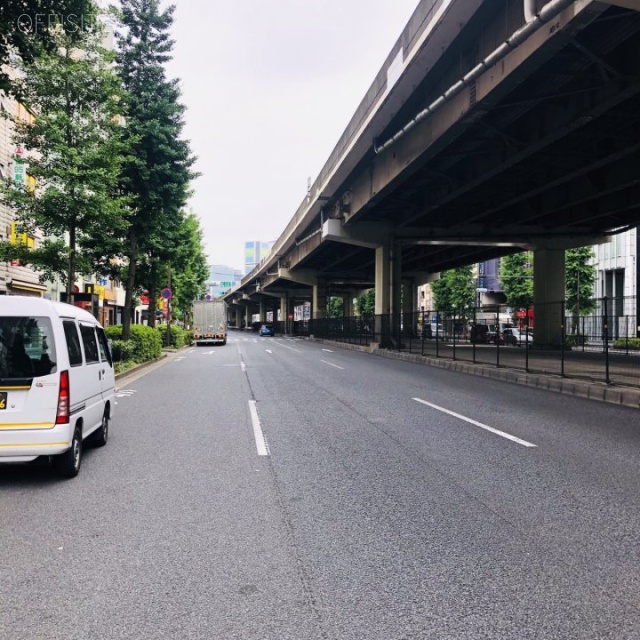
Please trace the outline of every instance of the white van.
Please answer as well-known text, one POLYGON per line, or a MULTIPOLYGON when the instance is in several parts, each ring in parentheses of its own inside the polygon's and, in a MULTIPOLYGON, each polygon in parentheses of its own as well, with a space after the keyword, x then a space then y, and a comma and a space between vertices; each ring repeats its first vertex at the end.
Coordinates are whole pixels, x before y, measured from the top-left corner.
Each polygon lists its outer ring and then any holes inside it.
POLYGON ((51 456, 55 468, 64 478, 78 475, 82 459, 83 441, 90 437, 97 446, 105 446, 115 403, 115 379, 112 359, 104 330, 91 314, 75 306, 27 296, 0 296, 0 462, 29 462, 40 456, 51 456))

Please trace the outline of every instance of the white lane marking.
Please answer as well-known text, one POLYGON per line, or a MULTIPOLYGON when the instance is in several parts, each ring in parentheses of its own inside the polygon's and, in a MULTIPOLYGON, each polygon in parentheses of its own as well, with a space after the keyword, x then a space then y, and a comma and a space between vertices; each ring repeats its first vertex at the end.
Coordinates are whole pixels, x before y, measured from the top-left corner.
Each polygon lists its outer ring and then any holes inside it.
POLYGON ((215 353, 215 350, 213 350, 208 352, 204 355, 210 355, 215 353))
POLYGON ((516 437, 512 435, 496 429, 467 417, 419 398, 413 398, 413 400, 445 413, 462 420, 505 438, 526 447, 537 447, 537 445, 516 437))
POLYGON ((255 400, 249 400, 249 406, 253 428, 254 436, 256 442, 257 452, 259 456, 269 456, 270 454, 266 439, 263 432, 258 414, 255 400))
POLYGON ((118 389, 116 392, 116 397, 129 397, 136 393, 136 390, 130 389, 121 389, 123 390, 118 389))
POLYGON ((322 359, 320 361, 324 363, 339 369, 344 370, 344 368, 322 359))
POLYGON ((276 341, 276 345, 277 344, 285 348, 287 348, 295 351, 301 353, 302 351, 286 345, 279 341, 276 341))
POLYGON ((266 352, 272 354, 270 353, 274 353, 269 349, 265 349, 266 352))
POLYGON ((333 353, 333 351, 329 349, 323 348, 322 351, 325 352, 333 353))
POLYGON ((240 365, 243 372, 246 371, 246 366, 244 362, 245 361, 241 361, 240 365))

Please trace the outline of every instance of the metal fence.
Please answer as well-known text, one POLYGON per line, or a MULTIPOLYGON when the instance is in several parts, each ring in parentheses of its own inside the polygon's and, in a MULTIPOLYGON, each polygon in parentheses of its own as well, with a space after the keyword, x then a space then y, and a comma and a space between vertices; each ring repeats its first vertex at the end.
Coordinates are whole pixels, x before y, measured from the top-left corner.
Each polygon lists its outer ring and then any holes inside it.
POLYGON ((640 387, 640 342, 636 311, 637 299, 633 298, 604 298, 595 301, 588 313, 570 313, 563 302, 548 303, 543 313, 540 304, 519 310, 497 305, 455 312, 439 310, 428 310, 412 313, 317 319, 309 321, 306 331, 315 337, 364 346, 378 344, 383 348, 420 354, 425 356, 465 361, 491 366, 521 369, 527 372, 551 374, 612 384, 640 387), (552 345, 536 342, 536 315, 549 317, 559 339, 552 345))

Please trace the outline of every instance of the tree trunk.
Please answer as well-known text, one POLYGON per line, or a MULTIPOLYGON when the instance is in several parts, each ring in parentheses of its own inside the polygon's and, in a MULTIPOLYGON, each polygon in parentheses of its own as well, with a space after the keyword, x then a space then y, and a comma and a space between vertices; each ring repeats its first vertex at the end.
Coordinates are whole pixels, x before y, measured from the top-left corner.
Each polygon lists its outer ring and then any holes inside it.
POLYGON ((130 337, 130 331, 132 315, 133 296, 135 285, 135 280, 137 260, 137 250, 138 252, 137 238, 135 232, 131 230, 129 236, 130 244, 129 261, 129 265, 127 281, 125 292, 125 300, 122 319, 122 339, 127 341, 130 337))
POLYGON ((66 289, 67 303, 72 304, 74 302, 72 298, 73 290, 75 279, 76 251, 76 227, 72 226, 69 230, 69 249, 70 247, 68 264, 67 283, 66 289))
POLYGON ((149 289, 149 318, 148 322, 150 327, 155 327, 156 325, 157 294, 157 291, 155 279, 155 268, 153 265, 151 268, 150 286, 149 289))

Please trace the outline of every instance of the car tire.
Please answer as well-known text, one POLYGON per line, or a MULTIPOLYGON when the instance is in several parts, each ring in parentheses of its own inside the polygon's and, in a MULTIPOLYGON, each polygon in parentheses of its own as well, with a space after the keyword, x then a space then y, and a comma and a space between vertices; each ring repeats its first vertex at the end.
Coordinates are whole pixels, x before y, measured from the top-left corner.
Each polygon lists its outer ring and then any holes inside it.
POLYGON ((74 432, 70 449, 61 454, 54 456, 53 461, 54 468, 57 474, 65 478, 72 478, 78 475, 81 465, 83 444, 82 440, 81 427, 77 427, 74 432))
POLYGON ((91 442, 97 447, 102 447, 107 444, 110 420, 109 411, 107 407, 105 409, 100 427, 96 430, 92 436, 91 442))

